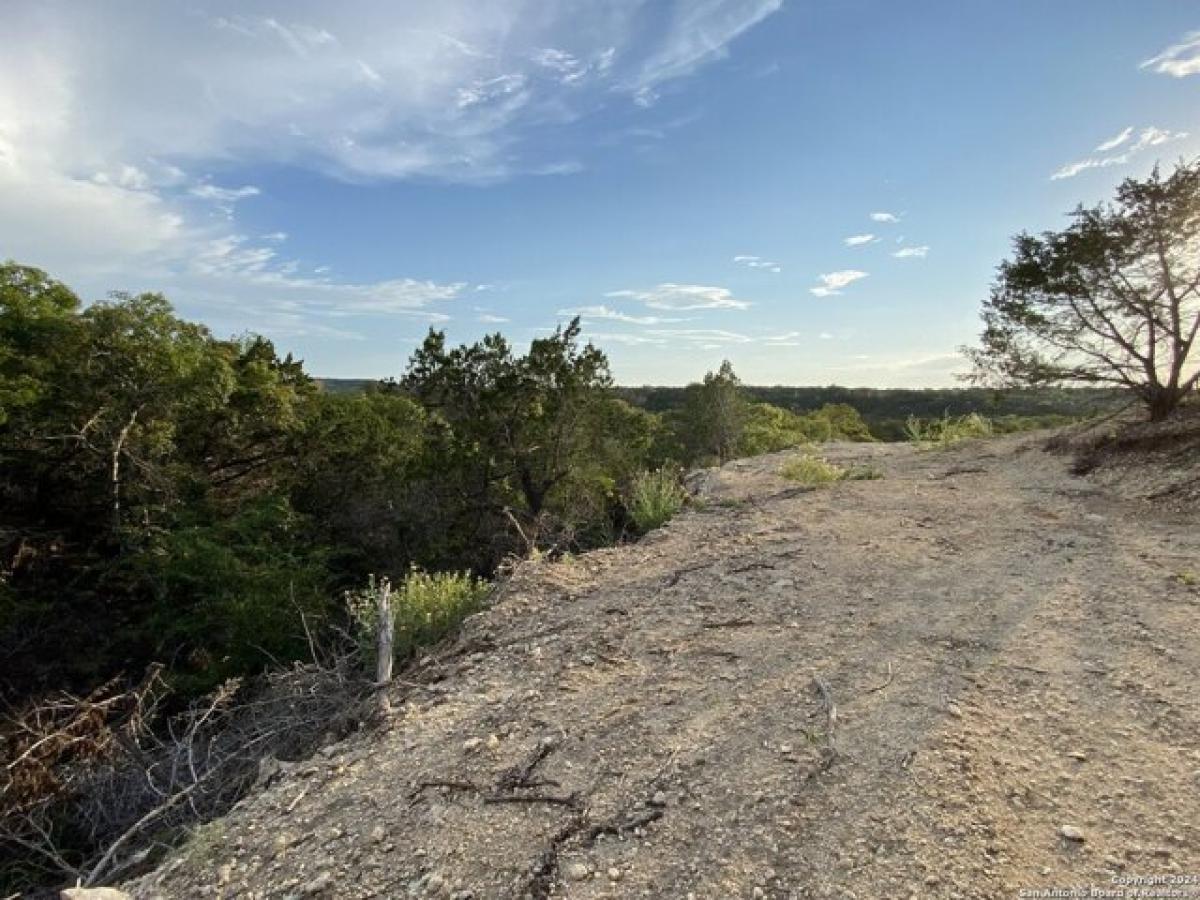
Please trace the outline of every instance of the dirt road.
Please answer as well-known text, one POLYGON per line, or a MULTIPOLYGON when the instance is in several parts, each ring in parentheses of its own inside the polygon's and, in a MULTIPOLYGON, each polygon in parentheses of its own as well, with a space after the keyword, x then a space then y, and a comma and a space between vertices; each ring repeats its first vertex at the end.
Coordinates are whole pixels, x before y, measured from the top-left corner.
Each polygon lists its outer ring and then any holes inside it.
POLYGON ((885 477, 805 492, 775 474, 786 454, 741 461, 702 479, 702 503, 640 543, 523 569, 494 608, 472 620, 459 641, 398 686, 389 726, 330 748, 204 831, 177 860, 136 886, 139 897, 357 897, 786 898, 1018 897, 1021 890, 1088 885, 1112 889, 1114 875, 1200 874, 1200 534, 1194 518, 1126 500, 1067 473, 1065 459, 1042 453, 1027 436, 924 454, 898 445, 828 445, 827 459, 875 465, 885 477))

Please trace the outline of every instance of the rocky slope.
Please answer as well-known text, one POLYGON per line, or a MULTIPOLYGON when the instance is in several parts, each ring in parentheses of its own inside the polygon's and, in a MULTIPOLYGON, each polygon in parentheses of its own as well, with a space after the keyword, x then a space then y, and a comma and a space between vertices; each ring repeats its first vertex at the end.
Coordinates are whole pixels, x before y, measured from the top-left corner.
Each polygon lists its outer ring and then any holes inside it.
POLYGON ((700 478, 701 503, 640 543, 522 568, 493 608, 471 619, 460 638, 396 684, 387 723, 291 768, 222 821, 206 827, 166 865, 128 888, 137 898, 454 896, 460 898, 1015 897, 1020 889, 1088 884, 1106 887, 1123 874, 1200 873, 1200 587, 1200 537, 1193 514, 1119 496, 1101 484, 1068 475, 1068 461, 1035 448, 1031 438, 1010 438, 939 453, 892 445, 832 445, 829 459, 876 466, 885 477, 805 491, 777 476, 786 454, 742 461, 700 478))

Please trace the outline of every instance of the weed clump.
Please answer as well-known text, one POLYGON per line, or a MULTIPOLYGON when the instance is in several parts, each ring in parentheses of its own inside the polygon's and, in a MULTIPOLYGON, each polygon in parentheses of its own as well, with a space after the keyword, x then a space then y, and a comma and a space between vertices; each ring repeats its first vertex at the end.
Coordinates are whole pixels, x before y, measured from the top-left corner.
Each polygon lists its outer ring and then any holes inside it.
POLYGON ((955 417, 945 414, 939 419, 924 420, 910 416, 905 427, 905 435, 910 442, 922 449, 938 448, 944 449, 969 439, 990 437, 996 432, 992 420, 977 413, 971 413, 966 415, 955 417))
POLYGON ((780 471, 783 477, 807 486, 816 487, 833 483, 846 478, 848 470, 812 454, 804 454, 786 462, 780 471))
MULTIPOLYGON (((422 647, 434 643, 457 628, 466 617, 480 609, 490 588, 489 582, 465 572, 447 572, 431 573, 413 567, 405 577, 393 596, 392 609, 394 624, 394 656, 399 663, 409 659, 422 647)), ((372 576, 366 588, 346 594, 347 607, 364 656, 373 657, 378 631, 378 592, 383 588, 372 576)))
POLYGON ((876 480, 883 477, 882 472, 872 466, 855 466, 845 467, 837 465, 811 453, 805 453, 788 461, 781 467, 780 474, 785 478, 812 487, 819 487, 841 481, 876 480))
POLYGON ((686 494, 680 483, 678 470, 669 466, 654 470, 644 471, 635 476, 629 489, 628 504, 629 515, 640 532, 645 533, 660 527, 678 513, 686 499, 686 494))

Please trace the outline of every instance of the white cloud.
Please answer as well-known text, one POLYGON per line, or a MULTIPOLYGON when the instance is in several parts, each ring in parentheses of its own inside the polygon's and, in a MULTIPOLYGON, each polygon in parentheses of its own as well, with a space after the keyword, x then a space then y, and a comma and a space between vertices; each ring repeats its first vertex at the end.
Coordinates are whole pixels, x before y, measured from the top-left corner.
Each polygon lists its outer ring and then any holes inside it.
POLYGON ((906 247, 894 252, 892 256, 899 259, 912 258, 925 258, 930 250, 929 246, 925 245, 920 246, 906 247))
POLYGON ((899 223, 899 216, 889 212, 883 211, 877 211, 870 214, 870 219, 878 223, 891 224, 899 223))
POLYGON ((874 234, 867 233, 850 236, 844 239, 845 246, 852 247, 866 245, 877 241, 878 239, 874 234))
POLYGON ((613 46, 593 53, 588 59, 582 59, 569 52, 555 48, 543 48, 536 50, 530 55, 530 59, 537 65, 553 74, 562 85, 571 85, 582 81, 591 76, 604 76, 611 70, 616 56, 616 50, 613 46))
POLYGON ((260 189, 253 186, 245 186, 237 188, 224 188, 206 183, 192 187, 188 192, 193 196, 206 200, 210 200, 220 203, 228 204, 260 194, 260 189))
POLYGON ((834 335, 828 332, 822 332, 817 336, 822 340, 830 340, 834 339, 834 335))
POLYGON ((797 331, 791 331, 780 334, 766 336, 761 339, 767 347, 793 347, 802 346, 802 333, 797 331))
POLYGON ((1200 31, 1194 31, 1184 35, 1181 41, 1168 47, 1157 55, 1141 63, 1140 68, 1152 70, 1157 73, 1179 78, 1200 73, 1200 31))
POLYGON ((530 95, 524 90, 526 83, 526 77, 519 73, 511 73, 485 79, 477 79, 470 85, 458 88, 456 95, 456 105, 461 110, 466 110, 472 107, 489 104, 495 105, 500 101, 504 101, 507 108, 514 111, 527 102, 530 95))
POLYGON ((642 334, 599 332, 590 332, 585 336, 590 340, 600 343, 617 343, 629 345, 664 345, 668 342, 666 337, 649 336, 642 334))
POLYGON ((649 333, 655 335, 682 340, 694 343, 716 344, 720 345, 752 343, 754 339, 747 335, 720 329, 651 329, 649 333))
POLYGON ((651 87, 645 85, 634 89, 632 96, 634 104, 644 109, 653 106, 658 100, 660 96, 658 92, 651 87))
POLYGON ((820 285, 810 289, 811 294, 821 297, 825 297, 840 294, 843 288, 857 281, 867 277, 869 273, 856 270, 841 270, 819 275, 820 285))
POLYGON ((708 309, 745 309, 749 307, 749 303, 733 297, 728 288, 686 284, 664 283, 649 290, 624 290, 609 292, 606 296, 614 298, 627 298, 641 301, 651 308, 681 311, 708 309))
POLYGON ((510 321, 508 318, 494 314, 485 312, 481 312, 477 316, 476 320, 481 323, 494 324, 499 324, 506 323, 510 321))
POLYGON ((1118 134, 1112 138, 1104 141, 1095 148, 1095 152, 1103 153, 1115 149, 1128 141, 1132 135, 1134 130, 1133 126, 1128 126, 1118 134))
POLYGON ((744 265, 750 268, 761 269, 765 269, 775 273, 780 273, 783 269, 778 263, 755 255, 737 255, 733 257, 733 262, 744 265))
POLYGON ((180 280, 183 286, 202 291, 225 291, 232 301, 255 288, 260 295, 269 295, 266 305, 298 312, 307 311, 315 315, 335 317, 362 316, 413 316, 432 321, 445 321, 449 316, 430 307, 460 297, 468 287, 464 282, 444 283, 408 278, 399 278, 363 283, 338 282, 318 273, 302 274, 296 261, 280 260, 274 247, 257 245, 240 235, 228 235, 196 245, 180 280))
MULTIPOLYGON (((1051 175, 1051 180, 1059 180, 1073 177, 1087 170, 1097 168, 1105 168, 1127 164, 1137 155, 1149 148, 1184 139, 1190 135, 1186 132, 1175 132, 1151 126, 1142 130, 1133 144, 1127 145, 1124 151, 1117 155, 1101 157, 1090 157, 1065 165, 1051 175)), ((1115 148, 1126 144, 1133 131, 1127 129, 1131 134, 1123 133, 1115 138, 1100 145, 1098 151, 1110 144, 1115 148)))
POLYGON ((585 319, 604 319, 639 325, 655 325, 665 323, 681 321, 681 319, 652 316, 635 316, 619 312, 604 305, 593 305, 559 310, 559 315, 568 316, 579 316, 585 319))

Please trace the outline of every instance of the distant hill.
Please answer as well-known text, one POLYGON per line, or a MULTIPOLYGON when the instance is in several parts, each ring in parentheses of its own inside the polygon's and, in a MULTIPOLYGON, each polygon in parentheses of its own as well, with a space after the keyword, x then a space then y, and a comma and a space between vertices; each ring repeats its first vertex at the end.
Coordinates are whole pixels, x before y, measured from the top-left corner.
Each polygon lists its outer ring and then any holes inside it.
MULTIPOLYGON (((1045 419, 1044 425, 1060 424, 1064 420, 1089 417, 1113 410, 1125 402, 1123 392, 1106 389, 1078 388, 1051 388, 999 391, 981 388, 919 389, 879 389, 838 387, 745 386, 749 398, 801 413, 817 409, 826 404, 848 404, 857 410, 877 437, 888 441, 903 438, 903 426, 908 417, 933 418, 948 414, 956 416, 976 412, 991 418, 1017 417, 1045 419)), ((628 402, 654 412, 665 412, 682 406, 685 387, 617 387, 616 393, 628 402)))
MULTIPOLYGON (((930 418, 976 412, 994 418, 1014 416, 1042 418, 1048 426, 1068 419, 1085 418, 1113 410, 1124 402, 1123 392, 1106 389, 1080 388, 1051 388, 998 391, 984 388, 896 389, 850 388, 835 386, 745 386, 746 393, 753 399, 801 413, 817 409, 826 404, 844 403, 854 407, 866 421, 875 435, 884 440, 902 439, 904 422, 911 416, 930 418)), ((659 414, 682 406, 685 388, 657 386, 624 387, 614 388, 616 395, 636 406, 659 414)), ((370 379, 318 379, 326 391, 340 394, 361 392, 379 381, 370 379)))

